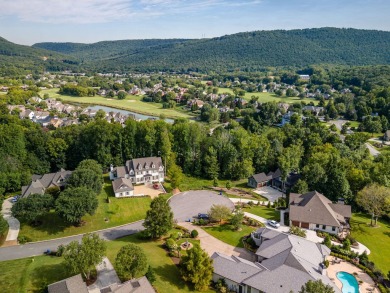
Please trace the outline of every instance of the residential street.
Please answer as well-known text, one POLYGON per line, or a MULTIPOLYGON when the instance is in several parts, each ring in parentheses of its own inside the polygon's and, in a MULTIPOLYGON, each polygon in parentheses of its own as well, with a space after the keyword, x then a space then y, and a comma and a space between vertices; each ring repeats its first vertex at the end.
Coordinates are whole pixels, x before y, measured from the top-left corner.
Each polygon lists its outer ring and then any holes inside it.
POLYGON ((373 147, 370 143, 365 143, 366 146, 370 152, 371 155, 375 157, 379 155, 381 153, 373 147))
MULTIPOLYGON (((84 234, 79 235, 56 239, 38 242, 30 243, 23 245, 4 247, 0 248, 0 261, 10 260, 17 259, 34 256, 41 255, 48 249, 51 250, 56 250, 59 245, 61 244, 65 245, 75 240, 80 241, 83 235, 84 234)), ((129 235, 142 231, 145 228, 142 226, 143 220, 137 222, 107 229, 98 231, 94 231, 97 233, 103 238, 107 240, 112 240, 129 235)))

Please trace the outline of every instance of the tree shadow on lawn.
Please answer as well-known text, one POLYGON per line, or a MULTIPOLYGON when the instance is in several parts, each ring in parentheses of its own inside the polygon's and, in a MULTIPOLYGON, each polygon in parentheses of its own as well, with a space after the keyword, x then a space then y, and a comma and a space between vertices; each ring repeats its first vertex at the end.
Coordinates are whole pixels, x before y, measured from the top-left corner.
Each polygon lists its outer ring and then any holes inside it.
POLYGON ((30 292, 47 292, 46 288, 48 285, 74 275, 68 271, 63 261, 62 263, 39 266, 35 267, 31 272, 29 278, 31 283, 34 288, 34 290, 31 288, 25 288, 30 292))
POLYGON ((50 212, 38 218, 40 223, 41 221, 41 224, 37 226, 33 226, 27 223, 21 223, 22 227, 26 225, 32 227, 29 229, 46 232, 49 235, 54 235, 64 231, 66 229, 72 226, 72 224, 68 223, 62 219, 54 212, 50 212))
POLYGON ((111 197, 115 197, 112 187, 111 182, 110 184, 107 182, 105 182, 103 188, 104 191, 108 197, 108 198, 111 197))
POLYGON ((171 265, 166 264, 161 266, 155 267, 153 268, 155 273, 160 279, 161 281, 170 283, 173 286, 178 288, 179 289, 185 289, 189 287, 189 285, 185 281, 181 279, 181 277, 179 269, 176 265, 172 263, 171 265))

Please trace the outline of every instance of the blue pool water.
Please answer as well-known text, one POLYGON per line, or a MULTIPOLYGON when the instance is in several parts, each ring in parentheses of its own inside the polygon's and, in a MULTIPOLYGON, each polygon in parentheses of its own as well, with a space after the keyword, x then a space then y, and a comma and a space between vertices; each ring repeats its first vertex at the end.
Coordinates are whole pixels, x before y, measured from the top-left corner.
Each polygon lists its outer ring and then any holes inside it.
POLYGON ((359 293, 359 286, 357 281, 355 277, 351 274, 344 272, 338 272, 336 275, 339 280, 341 281, 342 285, 342 293, 359 293))

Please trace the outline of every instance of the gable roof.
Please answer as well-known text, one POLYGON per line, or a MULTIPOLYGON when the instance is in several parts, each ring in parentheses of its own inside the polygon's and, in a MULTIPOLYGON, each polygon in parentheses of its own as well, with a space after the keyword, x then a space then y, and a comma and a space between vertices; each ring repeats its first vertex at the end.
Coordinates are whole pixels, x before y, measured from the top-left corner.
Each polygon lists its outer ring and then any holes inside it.
POLYGON ((134 188, 130 179, 126 178, 117 178, 119 179, 115 179, 112 183, 114 193, 121 192, 131 191, 135 189, 134 188))
POLYGON ((48 288, 48 292, 51 293, 88 293, 88 290, 86 285, 82 279, 81 275, 79 273, 78 275, 65 279, 55 283, 49 285, 48 288))
POLYGON ((265 182, 271 180, 272 178, 272 176, 270 176, 266 175, 263 171, 262 173, 255 174, 250 177, 254 178, 257 183, 265 182))
POLYGON ((144 169, 151 170, 159 170, 160 167, 164 168, 163 164, 162 163, 161 157, 146 157, 144 158, 137 158, 130 160, 126 161, 126 165, 128 173, 129 171, 133 169, 134 171, 139 170, 146 170, 144 169))
POLYGON ((155 293, 155 291, 152 286, 148 280, 144 275, 142 278, 130 280, 118 286, 116 289, 112 290, 112 292, 119 293, 155 293))
POLYGON ((290 194, 290 220, 293 221, 325 225, 338 227, 345 222, 345 217, 350 217, 351 213, 351 207, 347 205, 334 204, 328 199, 323 195, 316 191, 312 191, 302 195, 296 194, 290 194))

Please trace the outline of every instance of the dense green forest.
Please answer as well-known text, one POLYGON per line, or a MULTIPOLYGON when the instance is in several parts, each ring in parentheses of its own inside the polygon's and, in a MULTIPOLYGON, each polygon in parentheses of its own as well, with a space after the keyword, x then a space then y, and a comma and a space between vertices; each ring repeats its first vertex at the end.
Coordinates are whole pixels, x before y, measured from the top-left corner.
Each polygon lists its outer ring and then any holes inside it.
POLYGON ((8 41, 0 37, 0 74, 3 76, 14 76, 20 74, 24 74, 28 72, 59 71, 69 69, 75 69, 77 62, 73 57, 60 54, 59 53, 38 48, 33 48, 28 46, 18 45, 8 41))
POLYGON ((85 61, 84 66, 92 70, 109 71, 124 71, 128 70, 151 71, 163 70, 187 71, 189 70, 207 72, 214 71, 218 72, 238 70, 249 71, 258 71, 268 66, 285 66, 300 67, 315 64, 367 65, 378 64, 390 64, 389 52, 390 48, 390 32, 367 30, 327 28, 314 29, 261 31, 234 34, 211 39, 189 40, 144 40, 101 42, 93 44, 47 43, 38 44, 34 46, 69 54, 85 61))
POLYGON ((93 61, 105 59, 109 59, 131 54, 135 54, 142 50, 165 45, 185 42, 187 39, 147 39, 143 40, 128 40, 108 41, 104 41, 91 44, 73 43, 52 43, 48 42, 35 44, 31 47, 44 49, 71 55, 81 61, 93 61))

